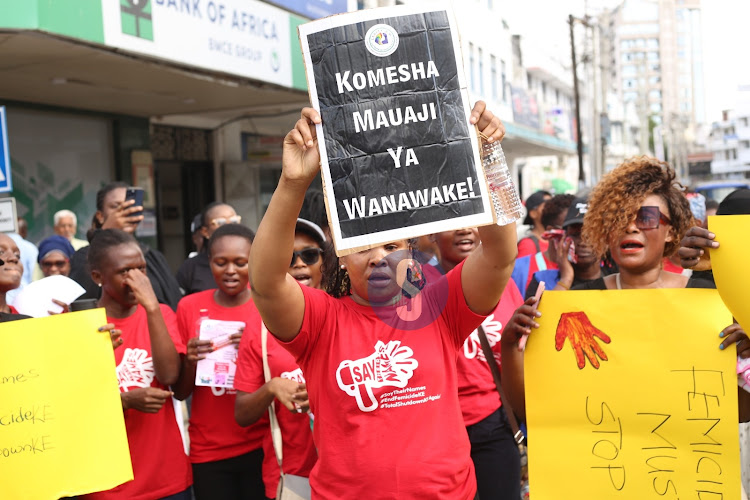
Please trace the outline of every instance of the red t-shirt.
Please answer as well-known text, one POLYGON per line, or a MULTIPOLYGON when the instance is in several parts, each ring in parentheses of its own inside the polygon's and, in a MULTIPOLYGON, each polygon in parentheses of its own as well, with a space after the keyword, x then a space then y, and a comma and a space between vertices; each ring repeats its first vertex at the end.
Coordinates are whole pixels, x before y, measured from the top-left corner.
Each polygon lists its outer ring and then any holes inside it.
POLYGON ((518 253, 517 258, 519 258, 528 255, 532 255, 540 251, 540 252, 544 253, 548 250, 549 242, 541 238, 536 238, 539 244, 539 248, 538 250, 531 237, 526 236, 519 240, 518 245, 518 253))
MULTIPOLYGON (((477 423, 491 414, 500 407, 501 403, 490 367, 487 362, 476 329, 465 341, 458 357, 457 369, 458 375, 458 393, 465 425, 468 426, 477 423)), ((514 282, 509 280, 504 290, 497 308, 482 323, 495 359, 499 368, 501 363, 501 347, 500 340, 502 330, 517 308, 523 304, 524 300, 514 282)))
MULTIPOLYGON (((134 475, 134 480, 107 491, 87 495, 86 499, 105 500, 119 499, 144 500, 166 497, 183 491, 192 485, 192 474, 178 426, 171 397, 156 414, 147 414, 134 409, 125 410, 124 415, 134 475)), ((151 344, 145 309, 139 305, 134 314, 127 318, 106 318, 122 331, 123 344, 115 350, 116 370, 121 393, 148 386, 169 390, 156 379, 151 353, 151 344)), ((175 314, 168 306, 159 304, 168 330, 178 352, 184 354, 186 349, 179 335, 175 314)))
MULTIPOLYGON (((263 419, 251 426, 243 428, 237 424, 234 418, 234 410, 236 395, 236 389, 196 386, 193 391, 193 395, 189 425, 190 447, 190 459, 192 463, 206 463, 236 457, 262 447, 264 435, 268 433, 268 420, 263 419)), ((186 296, 178 303, 177 318, 182 341, 186 344, 190 338, 196 335, 195 328, 201 309, 207 309, 210 319, 229 321, 244 321, 246 325, 243 335, 243 340, 260 334, 261 318, 252 300, 240 306, 229 308, 218 305, 214 299, 214 290, 207 290, 186 296)))
POLYGON ((458 399, 456 359, 464 340, 485 318, 470 311, 466 304, 461 284, 462 263, 442 278, 428 285, 420 295, 422 312, 435 318, 425 326, 406 330, 415 323, 396 319, 403 314, 390 308, 374 308, 357 304, 349 297, 334 299, 321 291, 302 286, 305 302, 303 326, 295 339, 283 345, 295 356, 307 379, 312 412, 315 416, 314 437, 320 456, 309 478, 314 498, 331 499, 391 498, 419 498, 469 500, 474 498, 476 483, 469 444, 458 399), (389 318, 388 324, 381 319, 384 314, 389 318))
MULTIPOLYGON (((292 412, 275 400, 276 414, 282 436, 283 468, 286 474, 308 477, 317 459, 317 455, 310 426, 310 418, 306 413, 300 414, 292 412)), ((251 393, 257 390, 265 384, 263 368, 261 334, 251 336, 243 336, 240 346, 234 384, 236 389, 244 392, 251 393)), ((301 383, 305 382, 304 375, 291 354, 285 350, 273 336, 269 334, 267 343, 269 370, 272 378, 279 377, 290 379, 301 383)), ((266 497, 275 498, 280 474, 280 469, 276 458, 270 433, 267 433, 264 443, 263 477, 266 488, 266 497)), ((264 425, 269 429, 270 423, 264 418, 264 425)))

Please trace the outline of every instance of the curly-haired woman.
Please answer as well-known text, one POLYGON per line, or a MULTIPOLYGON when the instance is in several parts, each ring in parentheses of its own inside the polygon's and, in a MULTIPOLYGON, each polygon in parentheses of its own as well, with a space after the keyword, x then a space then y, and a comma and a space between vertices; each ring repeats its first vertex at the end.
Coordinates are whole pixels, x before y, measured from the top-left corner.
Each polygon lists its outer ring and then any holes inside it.
MULTIPOLYGON (((598 256, 603 256, 609 249, 612 258, 619 267, 618 273, 577 285, 573 289, 600 289, 695 288, 714 288, 711 282, 668 272, 663 269, 663 258, 673 255, 678 249, 682 238, 694 222, 689 203, 675 177, 675 172, 668 164, 651 157, 642 156, 632 158, 621 164, 603 178, 590 194, 588 210, 584 217, 583 238, 598 256)), ((521 416, 525 416, 523 352, 518 351, 518 342, 523 335, 531 333, 531 328, 538 328, 535 298, 531 296, 516 312, 504 329, 502 335, 503 385, 511 404, 521 416)))
POLYGON ((689 203, 675 177, 675 172, 668 164, 647 155, 630 159, 618 166, 603 179, 591 193, 588 211, 584 218, 583 239, 593 246, 594 251, 601 255, 610 250, 613 260, 618 264, 620 272, 573 288, 582 289, 672 288, 712 288, 712 283, 668 272, 663 269, 663 258, 672 256, 679 248, 681 239, 694 222, 689 203))

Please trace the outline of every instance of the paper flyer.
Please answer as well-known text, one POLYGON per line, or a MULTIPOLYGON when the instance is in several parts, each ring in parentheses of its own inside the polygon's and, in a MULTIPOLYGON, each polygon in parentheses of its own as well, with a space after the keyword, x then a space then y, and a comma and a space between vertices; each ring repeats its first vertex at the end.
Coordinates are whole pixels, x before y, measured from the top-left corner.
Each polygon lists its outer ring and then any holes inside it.
POLYGON ((234 377, 236 370, 237 346, 231 342, 230 337, 245 327, 245 323, 240 321, 227 321, 207 319, 201 322, 199 337, 202 340, 211 340, 214 346, 214 350, 197 363, 195 385, 216 387, 233 388, 234 377))

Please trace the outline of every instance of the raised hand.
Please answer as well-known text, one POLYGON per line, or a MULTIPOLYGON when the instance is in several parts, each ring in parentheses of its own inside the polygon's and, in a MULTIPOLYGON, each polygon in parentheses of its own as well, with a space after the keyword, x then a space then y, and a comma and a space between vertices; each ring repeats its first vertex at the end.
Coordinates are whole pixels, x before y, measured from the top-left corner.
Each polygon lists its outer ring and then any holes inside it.
POLYGON ((145 387, 132 390, 121 394, 122 405, 124 410, 132 409, 147 413, 157 413, 173 394, 172 392, 153 387, 145 387))
POLYGON ((502 140, 505 134, 505 128, 500 119, 487 109, 485 101, 477 101, 470 115, 470 123, 477 126, 480 133, 486 137, 487 142, 493 142, 496 140, 502 140))
POLYGON ((579 369, 583 369, 585 365, 585 358, 588 358, 592 366, 597 369, 600 367, 599 358, 604 361, 608 360, 607 355, 597 342, 595 338, 598 338, 606 344, 610 344, 611 340, 609 336, 594 326, 584 312, 571 312, 562 314, 557 326, 555 340, 555 346, 557 351, 561 351, 564 345, 566 339, 568 339, 574 351, 579 369))
POLYGON ((132 233, 144 217, 141 213, 143 208, 139 206, 134 206, 136 200, 127 200, 120 204, 116 210, 112 212, 102 223, 102 229, 121 229, 132 233), (131 215, 137 213, 140 215, 131 215))
POLYGON ((320 170, 320 158, 315 125, 321 123, 321 117, 315 109, 307 107, 301 111, 301 117, 296 123, 294 128, 286 136, 283 143, 283 156, 282 175, 286 180, 294 182, 304 182, 306 187, 320 170))

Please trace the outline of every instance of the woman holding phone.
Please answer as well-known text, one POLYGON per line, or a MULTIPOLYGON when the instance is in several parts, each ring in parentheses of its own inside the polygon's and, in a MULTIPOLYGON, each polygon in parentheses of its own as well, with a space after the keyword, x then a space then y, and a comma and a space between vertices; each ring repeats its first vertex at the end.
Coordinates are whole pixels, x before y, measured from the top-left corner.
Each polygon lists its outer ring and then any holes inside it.
MULTIPOLYGON (((456 355, 465 338, 495 309, 512 270, 516 249, 515 224, 479 227, 481 246, 435 284, 429 284, 413 299, 405 296, 404 281, 413 265, 410 240, 398 240, 340 258, 333 271, 346 273, 334 291, 339 298, 299 284, 287 271, 294 244, 294 227, 308 187, 321 168, 314 125, 322 122, 318 111, 305 107, 299 121, 284 139, 282 175, 254 241, 249 265, 254 300, 268 329, 296 359, 305 374, 311 410, 317 418, 313 436, 320 455, 309 479, 314 498, 429 498, 472 499, 477 489, 457 392, 456 355), (404 320, 403 314, 416 307, 419 299, 424 314, 412 322, 404 320)), ((500 121, 478 101, 469 119, 492 142, 505 134, 500 121)))
MULTIPOLYGON (((100 229, 118 229, 133 235, 139 223, 143 220, 142 207, 135 205, 135 199, 126 200, 126 196, 129 186, 122 182, 114 182, 105 186, 98 191, 96 197, 96 210, 92 223, 92 228, 89 234, 89 239, 100 229)), ((163 254, 157 250, 141 244, 141 250, 148 264, 149 272, 149 280, 159 303, 167 304, 175 311, 182 294, 178 284, 163 254)), ((98 299, 100 295, 100 290, 92 280, 87 265, 88 245, 76 251, 70 262, 70 273, 69 277, 79 283, 87 291, 80 299, 91 298, 98 299)), ((136 196, 134 191, 131 197, 136 196)))

